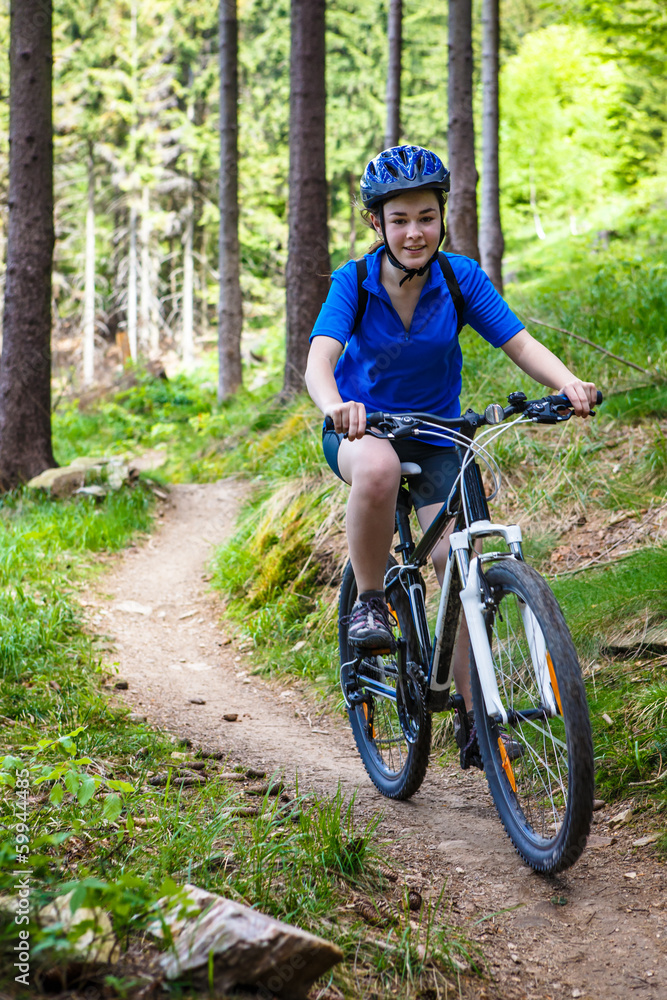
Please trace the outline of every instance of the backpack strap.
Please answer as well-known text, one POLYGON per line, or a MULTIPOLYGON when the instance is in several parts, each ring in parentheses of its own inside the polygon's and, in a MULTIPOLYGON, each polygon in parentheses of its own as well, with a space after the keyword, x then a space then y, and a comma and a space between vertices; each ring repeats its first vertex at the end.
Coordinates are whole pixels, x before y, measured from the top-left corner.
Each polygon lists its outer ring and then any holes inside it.
POLYGON ((445 253, 441 251, 438 254, 438 261, 453 302, 457 317, 457 336, 465 324, 464 316, 465 304, 465 300, 455 275, 451 264, 445 253))
MULTIPOLYGON (((438 262, 455 308, 457 319, 457 336, 465 324, 464 316, 465 300, 449 260, 444 252, 438 252, 438 262)), ((358 304, 351 336, 356 332, 364 316, 368 301, 368 291, 363 285, 368 273, 366 257, 355 260, 358 304)))
POLYGON ((355 333, 361 322, 365 313, 368 300, 368 293, 367 289, 363 287, 363 283, 367 276, 368 270, 365 256, 355 261, 356 268, 357 290, 358 304, 351 336, 355 333))

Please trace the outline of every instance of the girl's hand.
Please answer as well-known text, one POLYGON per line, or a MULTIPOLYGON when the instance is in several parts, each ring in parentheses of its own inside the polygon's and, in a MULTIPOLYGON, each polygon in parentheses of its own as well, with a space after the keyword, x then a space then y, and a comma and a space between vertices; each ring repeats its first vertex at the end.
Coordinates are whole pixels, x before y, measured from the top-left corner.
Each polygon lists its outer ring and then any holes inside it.
POLYGON ((334 427, 337 433, 346 433, 349 440, 359 439, 364 436, 366 425, 366 411, 364 405, 353 401, 341 403, 332 404, 325 409, 325 416, 330 416, 334 423, 334 427))
POLYGON ((558 390, 560 394, 566 395, 572 404, 574 411, 577 416, 586 417, 589 413, 592 407, 596 405, 597 393, 597 389, 594 383, 588 382, 583 382, 578 379, 573 379, 558 390))

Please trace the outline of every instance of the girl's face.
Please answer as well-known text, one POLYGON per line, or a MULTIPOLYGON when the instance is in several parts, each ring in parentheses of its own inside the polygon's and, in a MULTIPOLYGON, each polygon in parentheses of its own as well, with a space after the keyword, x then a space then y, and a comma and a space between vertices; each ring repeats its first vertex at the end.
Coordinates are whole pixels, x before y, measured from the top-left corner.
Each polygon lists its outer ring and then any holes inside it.
MULTIPOLYGON (((430 190, 405 191, 384 203, 384 216, 386 236, 390 248, 400 263, 409 268, 419 268, 425 265, 436 250, 439 242, 441 227, 440 209, 435 192, 430 190)), ((372 215, 372 219, 377 232, 381 236, 381 228, 379 216, 372 215)))

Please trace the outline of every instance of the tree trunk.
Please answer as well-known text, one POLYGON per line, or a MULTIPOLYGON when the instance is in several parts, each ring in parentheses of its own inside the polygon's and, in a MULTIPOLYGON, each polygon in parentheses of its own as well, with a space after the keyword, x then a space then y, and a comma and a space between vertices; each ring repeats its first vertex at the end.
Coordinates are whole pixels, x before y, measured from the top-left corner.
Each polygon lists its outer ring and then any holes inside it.
POLYGON ((182 331, 181 342, 182 360, 185 367, 190 368, 194 363, 194 329, 193 314, 194 278, 193 253, 194 219, 194 200, 191 189, 189 189, 186 204, 186 210, 185 229, 183 247, 182 319, 182 331))
POLYGON ((219 223, 219 271, 218 350, 219 362, 218 401, 221 402, 238 390, 242 383, 241 340, 243 319, 241 294, 238 227, 239 223, 238 188, 238 29, 236 0, 220 0, 219 11, 220 125, 219 223))
POLYGON ((96 259, 95 236, 95 180, 93 146, 90 142, 88 152, 88 191, 86 221, 85 260, 84 308, 83 323, 83 386, 89 386, 94 380, 95 318, 95 281, 96 259))
POLYGON ((307 360, 309 336, 328 290, 330 267, 327 224, 327 192, 325 158, 325 0, 291 0, 291 15, 289 208, 288 213, 289 230, 286 278, 286 350, 283 395, 288 396, 304 388, 303 376, 307 360))
POLYGON ((471 31, 472 27, 472 0, 449 0, 448 48, 449 52, 448 71, 448 144, 449 166, 451 173, 451 191, 449 200, 448 219, 447 250, 479 260, 476 188, 478 178, 475 161, 472 91, 473 60, 471 31))
POLYGON ((503 290, 502 273, 502 260, 504 245, 500 214, 499 187, 499 0, 482 0, 482 81, 483 95, 481 209, 480 242, 481 265, 501 295, 503 290))
POLYGON ((139 314, 140 321, 139 332, 139 340, 143 351, 153 350, 153 341, 151 325, 151 306, 152 294, 150 244, 151 232, 150 207, 150 197, 148 184, 144 184, 142 192, 141 225, 141 251, 139 314))
POLYGON ((127 331, 130 354, 132 361, 136 363, 138 354, 137 335, 137 207, 132 193, 129 215, 129 243, 128 266, 127 315, 127 331))
POLYGON ((401 72, 402 42, 402 0, 390 0, 388 16, 388 37, 389 53, 386 96, 386 110, 387 114, 385 140, 385 149, 399 145, 400 130, 401 72))
POLYGON ((10 7, 10 103, 9 216, 2 358, 0 365, 0 489, 10 489, 55 465, 51 439, 51 280, 54 239, 53 206, 52 77, 52 0, 12 0, 10 7))

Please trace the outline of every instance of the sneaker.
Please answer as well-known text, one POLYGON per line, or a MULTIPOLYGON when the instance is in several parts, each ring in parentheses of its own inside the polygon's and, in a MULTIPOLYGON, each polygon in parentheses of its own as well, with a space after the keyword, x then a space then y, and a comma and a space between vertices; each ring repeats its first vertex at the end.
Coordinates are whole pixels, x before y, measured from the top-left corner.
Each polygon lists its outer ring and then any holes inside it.
POLYGON ((473 711, 467 712, 463 709, 455 709, 454 718, 454 729, 456 742, 460 750, 460 762, 462 770, 468 769, 472 766, 484 771, 484 767, 478 742, 473 711))
POLYGON ((397 625, 385 602, 383 592, 365 592, 357 601, 347 619, 348 629, 348 641, 357 648, 378 650, 382 649, 393 650, 395 646, 395 641, 392 629, 397 625))

